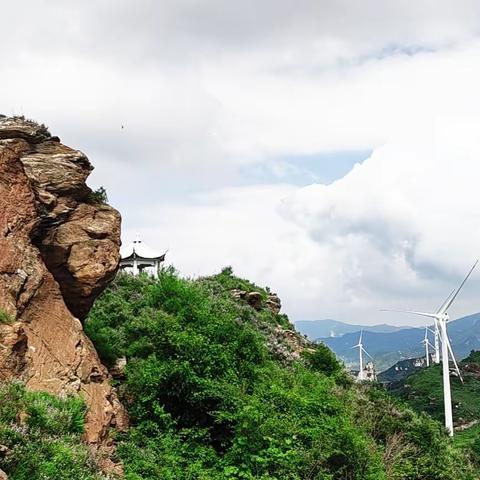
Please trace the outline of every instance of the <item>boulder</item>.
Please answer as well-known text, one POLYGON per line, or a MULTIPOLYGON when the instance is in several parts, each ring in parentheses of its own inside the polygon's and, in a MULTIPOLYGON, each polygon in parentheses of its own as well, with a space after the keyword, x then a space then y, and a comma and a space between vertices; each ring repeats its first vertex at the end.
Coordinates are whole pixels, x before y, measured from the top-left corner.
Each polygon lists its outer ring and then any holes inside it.
POLYGON ((231 292, 232 297, 236 300, 239 300, 244 299, 247 294, 247 292, 239 289, 235 289, 231 290, 231 292))
POLYGON ((259 310, 262 308, 263 302, 262 295, 258 292, 250 292, 245 295, 245 299, 249 305, 253 307, 254 309, 259 310))

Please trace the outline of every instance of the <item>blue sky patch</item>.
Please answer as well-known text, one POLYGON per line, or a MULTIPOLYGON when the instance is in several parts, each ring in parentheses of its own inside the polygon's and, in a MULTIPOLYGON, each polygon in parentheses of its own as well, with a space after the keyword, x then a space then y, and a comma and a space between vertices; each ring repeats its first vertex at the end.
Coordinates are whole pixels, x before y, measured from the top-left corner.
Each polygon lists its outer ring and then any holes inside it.
POLYGON ((357 151, 339 151, 306 155, 290 155, 275 158, 261 164, 245 167, 241 170, 242 180, 242 184, 261 184, 286 183, 301 186, 317 183, 329 184, 345 176, 353 167, 357 163, 361 163, 371 155, 371 150, 359 150, 357 151))

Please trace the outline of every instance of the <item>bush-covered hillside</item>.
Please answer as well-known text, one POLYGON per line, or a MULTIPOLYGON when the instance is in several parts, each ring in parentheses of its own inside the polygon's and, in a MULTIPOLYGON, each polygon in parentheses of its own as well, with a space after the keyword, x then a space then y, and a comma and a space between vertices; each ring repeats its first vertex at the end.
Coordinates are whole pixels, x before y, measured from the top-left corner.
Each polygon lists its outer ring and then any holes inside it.
MULTIPOLYGON (((443 392, 442 369, 440 363, 421 370, 401 381, 391 385, 390 390, 393 394, 403 399, 417 411, 426 413, 440 421, 444 422, 443 392)), ((459 366, 464 382, 455 376, 451 376, 452 400, 455 425, 462 425, 476 420, 480 422, 480 352, 472 352, 470 356, 460 362, 459 366)))
MULTIPOLYGON (((454 426, 460 427, 455 436, 455 443, 462 448, 470 450, 470 454, 480 462, 480 351, 472 351, 470 355, 458 364, 464 381, 463 383, 455 376, 451 375, 452 402, 453 406, 454 426)), ((444 421, 443 386, 441 365, 433 365, 415 373, 407 378, 391 385, 390 390, 392 394, 409 404, 415 411, 428 413, 432 417, 442 422, 444 421)))
POLYGON ((118 438, 118 456, 124 462, 127 480, 238 479, 280 480, 299 479, 436 479, 477 479, 466 459, 453 446, 439 423, 404 407, 379 390, 353 384, 327 347, 311 345, 293 331, 286 317, 267 308, 268 292, 246 281, 235 278, 229 268, 218 275, 193 281, 179 278, 172 270, 163 272, 158 280, 145 277, 119 276, 114 283, 97 301, 86 323, 86 330, 106 363, 113 365, 118 358, 126 357, 126 369, 118 381, 120 395, 130 414, 132 427, 128 433, 118 438), (252 306, 241 292, 259 292, 260 302, 252 306))
POLYGON ((21 383, 12 383, 0 386, 0 468, 8 474, 10 480, 99 480, 104 477, 98 474, 94 459, 79 439, 83 431, 84 419, 86 407, 80 398, 59 399, 45 393, 27 393, 21 383))

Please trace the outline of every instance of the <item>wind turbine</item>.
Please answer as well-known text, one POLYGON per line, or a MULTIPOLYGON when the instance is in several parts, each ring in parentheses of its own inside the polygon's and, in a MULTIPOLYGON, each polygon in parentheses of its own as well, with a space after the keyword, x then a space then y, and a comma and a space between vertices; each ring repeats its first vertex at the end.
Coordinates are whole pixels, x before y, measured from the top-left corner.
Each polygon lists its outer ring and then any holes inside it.
POLYGON ((449 354, 452 359, 459 378, 463 382, 460 371, 453 353, 452 348, 447 333, 447 324, 449 320, 448 310, 451 306, 478 263, 478 259, 472 267, 463 281, 458 288, 451 293, 440 308, 434 313, 429 313, 414 311, 402 311, 394 310, 394 311, 427 317, 434 319, 436 332, 438 331, 441 343, 442 370, 443 380, 444 405, 445 413, 445 426, 450 436, 453 436, 453 421, 451 395, 449 363, 449 354))
POLYGON ((367 352, 363 346, 362 342, 363 334, 363 330, 361 330, 359 339, 358 344, 352 347, 353 348, 359 348, 359 372, 358 377, 357 377, 359 381, 364 380, 363 358, 363 353, 364 353, 373 360, 374 360, 372 356, 367 352))
POLYGON ((426 364, 428 368, 430 365, 430 360, 429 347, 435 348, 430 342, 428 338, 428 332, 431 332, 435 334, 436 332, 432 330, 427 326, 425 328, 425 334, 424 339, 419 343, 421 343, 425 346, 426 358, 426 364))
POLYGON ((435 354, 434 359, 434 363, 439 364, 440 362, 440 334, 438 324, 436 320, 434 322, 434 348, 435 354))

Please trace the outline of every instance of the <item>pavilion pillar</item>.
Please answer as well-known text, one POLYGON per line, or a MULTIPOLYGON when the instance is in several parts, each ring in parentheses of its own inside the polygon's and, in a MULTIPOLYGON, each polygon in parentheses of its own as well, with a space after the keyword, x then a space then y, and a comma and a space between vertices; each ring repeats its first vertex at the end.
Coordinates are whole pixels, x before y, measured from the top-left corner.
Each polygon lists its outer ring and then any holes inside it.
POLYGON ((134 258, 133 261, 133 275, 136 276, 138 275, 138 263, 136 258, 134 258))

